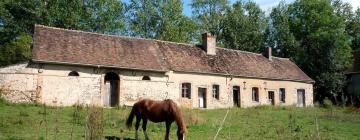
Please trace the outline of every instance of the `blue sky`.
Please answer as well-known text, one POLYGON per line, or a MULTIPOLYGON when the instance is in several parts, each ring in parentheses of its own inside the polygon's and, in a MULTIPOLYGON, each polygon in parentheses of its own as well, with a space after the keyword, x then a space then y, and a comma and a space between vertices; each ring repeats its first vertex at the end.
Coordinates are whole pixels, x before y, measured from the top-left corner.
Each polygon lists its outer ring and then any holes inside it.
MULTIPOLYGON (((269 13, 270 12, 272 7, 277 5, 281 0, 251 0, 257 3, 260 7, 261 9, 267 13, 269 13)), ((189 4, 191 3, 191 0, 183 0, 184 4, 184 9, 183 13, 188 16, 189 16, 193 13, 191 13, 191 8, 189 4)), ((344 0, 342 1, 347 2, 351 4, 354 8, 355 10, 358 7, 360 7, 360 0, 344 0)), ((296 0, 285 0, 287 3, 291 3, 295 1, 296 0)), ((230 3, 233 3, 237 0, 229 0, 230 3)))

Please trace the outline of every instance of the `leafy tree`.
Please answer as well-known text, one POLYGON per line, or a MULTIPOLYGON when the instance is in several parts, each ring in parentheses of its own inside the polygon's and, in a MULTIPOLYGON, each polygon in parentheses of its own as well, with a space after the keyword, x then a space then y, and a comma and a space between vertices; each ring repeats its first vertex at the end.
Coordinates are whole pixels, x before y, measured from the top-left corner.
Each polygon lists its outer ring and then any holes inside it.
POLYGON ((335 13, 335 9, 332 5, 331 1, 327 0, 315 0, 311 1, 305 0, 297 0, 289 7, 290 25, 291 31, 300 44, 300 49, 297 54, 301 59, 295 60, 305 72, 316 81, 316 95, 319 100, 322 100, 326 97, 334 97, 340 93, 341 93, 345 83, 345 78, 343 72, 351 65, 351 53, 350 40, 345 31, 345 23, 342 17, 335 13))
POLYGON ((182 6, 182 2, 179 0, 131 0, 129 7, 129 13, 128 15, 130 31, 130 35, 134 36, 138 36, 146 38, 151 38, 170 41, 179 42, 190 42, 192 39, 191 33, 195 26, 193 22, 187 17, 182 14, 183 7, 182 6))
POLYGON ((130 27, 130 34, 133 36, 138 36, 146 38, 155 38, 156 34, 156 30, 158 26, 157 22, 159 21, 160 17, 157 10, 158 10, 159 5, 159 0, 131 0, 129 7, 128 5, 129 10, 129 14, 127 18, 129 19, 128 23, 130 27))
POLYGON ((0 47, 2 51, 0 63, 0 66, 11 64, 30 59, 31 38, 34 28, 34 24, 41 24, 51 26, 74 29, 104 33, 117 33, 123 28, 122 15, 123 7, 121 2, 116 0, 55 0, 51 1, 45 0, 4 0, 0 2, 0 47))
POLYGON ((156 39, 163 40, 178 42, 191 42, 193 38, 192 37, 193 32, 195 28, 195 24, 191 19, 187 17, 182 14, 183 8, 183 3, 179 0, 170 0, 168 1, 163 3, 160 7, 160 11, 161 19, 159 25, 159 30, 158 28, 156 39))
POLYGON ((348 33, 351 37, 352 44, 351 46, 353 50, 356 50, 360 48, 360 8, 358 8, 355 12, 351 18, 347 27, 347 31, 348 33))
POLYGON ((3 65, 7 65, 17 63, 28 59, 31 55, 31 47, 32 37, 29 35, 25 33, 22 33, 13 41, 0 45, 0 64, 3 65))
POLYGON ((264 12, 262 11, 256 3, 252 2, 247 2, 237 1, 227 13, 224 22, 223 26, 224 28, 222 40, 223 38, 225 46, 226 47, 247 51, 256 52, 261 52, 265 45, 265 37, 264 32, 266 28, 267 22, 264 12))
POLYGON ((114 34, 124 27, 123 19, 124 7, 122 3, 116 0, 56 0, 50 1, 44 4, 45 9, 42 13, 42 19, 45 20, 44 24, 57 27, 75 29, 103 33, 110 33, 114 34))
POLYGON ((221 38, 221 36, 223 28, 222 24, 224 20, 226 11, 229 7, 229 2, 226 0, 193 0, 191 4, 193 16, 195 21, 197 22, 199 31, 200 32, 204 33, 205 32, 211 32, 215 34, 219 38, 221 38))
POLYGON ((296 57, 299 45, 299 43, 295 38, 293 34, 290 30, 290 28, 288 6, 285 2, 286 1, 281 1, 277 6, 273 8, 270 14, 269 27, 268 25, 267 33, 268 45, 269 45, 274 49, 273 54, 276 56, 287 58, 291 58, 292 60, 299 59, 301 59, 296 57))

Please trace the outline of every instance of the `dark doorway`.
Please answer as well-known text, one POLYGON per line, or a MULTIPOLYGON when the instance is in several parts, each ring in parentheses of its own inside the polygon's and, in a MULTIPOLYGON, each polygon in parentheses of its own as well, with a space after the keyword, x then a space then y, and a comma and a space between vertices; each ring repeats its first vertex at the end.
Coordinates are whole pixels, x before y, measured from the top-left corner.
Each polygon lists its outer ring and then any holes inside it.
POLYGON ((302 107, 305 106, 305 90, 303 89, 298 89, 297 92, 297 105, 298 107, 302 107))
POLYGON ((274 91, 268 91, 268 101, 272 104, 270 105, 275 105, 274 95, 274 91))
POLYGON ((198 98, 199 108, 206 108, 206 88, 198 88, 198 98))
POLYGON ((109 107, 113 107, 118 105, 119 103, 119 78, 118 74, 114 73, 115 72, 110 72, 105 75, 104 85, 105 84, 104 104, 104 106, 109 107))
POLYGON ((233 86, 233 100, 234 106, 240 107, 241 106, 240 103, 240 87, 238 86, 233 86))

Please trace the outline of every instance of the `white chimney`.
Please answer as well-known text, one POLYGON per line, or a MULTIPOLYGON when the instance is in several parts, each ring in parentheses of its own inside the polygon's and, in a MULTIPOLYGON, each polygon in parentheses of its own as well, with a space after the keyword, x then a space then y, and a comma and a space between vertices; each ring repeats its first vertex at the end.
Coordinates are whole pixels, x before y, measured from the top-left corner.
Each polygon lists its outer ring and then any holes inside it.
POLYGON ((202 42, 203 40, 202 45, 203 49, 206 51, 207 55, 216 55, 216 38, 214 34, 213 36, 213 34, 209 32, 207 33, 202 34, 202 42))

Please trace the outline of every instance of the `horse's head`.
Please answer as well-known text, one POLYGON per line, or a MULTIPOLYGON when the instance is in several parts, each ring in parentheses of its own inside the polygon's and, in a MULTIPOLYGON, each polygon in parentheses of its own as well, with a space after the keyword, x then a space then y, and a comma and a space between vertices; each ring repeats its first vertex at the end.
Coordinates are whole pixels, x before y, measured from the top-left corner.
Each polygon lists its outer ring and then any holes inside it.
POLYGON ((177 132, 177 134, 178 140, 185 140, 185 138, 186 130, 182 129, 179 129, 177 132))

